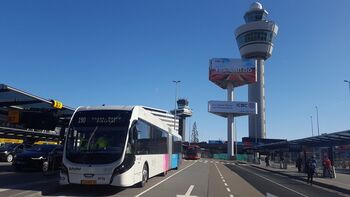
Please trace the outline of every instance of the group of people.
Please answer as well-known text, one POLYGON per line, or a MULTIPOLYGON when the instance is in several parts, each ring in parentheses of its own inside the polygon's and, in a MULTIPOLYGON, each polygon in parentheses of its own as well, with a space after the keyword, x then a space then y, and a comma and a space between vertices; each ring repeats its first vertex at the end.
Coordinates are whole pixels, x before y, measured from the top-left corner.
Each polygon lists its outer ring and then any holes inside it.
MULTIPOLYGON (((307 182, 308 183, 312 184, 313 182, 313 176, 315 175, 316 171, 317 163, 314 157, 313 156, 307 160, 306 163, 305 167, 305 171, 307 174, 308 175, 307 182)), ((325 156, 322 165, 323 163, 323 175, 324 177, 335 178, 334 172, 331 161, 327 156, 325 156)), ((300 156, 296 161, 296 167, 298 168, 298 172, 301 172, 301 170, 303 162, 300 156)))
MULTIPOLYGON (((304 171, 307 175, 307 183, 312 185, 313 183, 313 178, 316 173, 317 163, 316 159, 313 156, 308 159, 307 159, 305 163, 304 163, 302 158, 300 156, 296 161, 296 166, 298 170, 298 172, 302 172, 302 165, 305 164, 304 169, 304 171)), ((324 177, 335 178, 335 175, 331 160, 326 156, 325 155, 323 162, 322 161, 323 167, 323 175, 324 177)), ((265 160, 266 167, 269 167, 270 165, 270 157, 266 155, 265 160)), ((284 161, 284 159, 279 159, 282 161, 284 161)))

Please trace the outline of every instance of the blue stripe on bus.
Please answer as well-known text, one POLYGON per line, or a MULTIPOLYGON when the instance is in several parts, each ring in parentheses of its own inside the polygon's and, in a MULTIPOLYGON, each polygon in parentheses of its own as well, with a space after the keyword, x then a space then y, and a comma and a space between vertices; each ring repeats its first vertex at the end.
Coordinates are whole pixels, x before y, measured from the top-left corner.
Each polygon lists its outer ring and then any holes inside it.
POLYGON ((171 164, 171 168, 175 168, 178 167, 179 154, 172 154, 171 164))

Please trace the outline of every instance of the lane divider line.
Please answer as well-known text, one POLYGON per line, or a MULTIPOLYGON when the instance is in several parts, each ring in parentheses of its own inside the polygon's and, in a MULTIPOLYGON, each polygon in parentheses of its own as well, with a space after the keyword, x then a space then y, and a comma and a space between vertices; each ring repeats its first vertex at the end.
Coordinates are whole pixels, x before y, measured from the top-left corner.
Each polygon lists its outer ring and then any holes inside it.
POLYGON ((195 161, 195 162, 189 165, 175 173, 171 175, 163 180, 152 186, 146 190, 145 190, 134 197, 138 197, 142 195, 152 189, 164 182, 177 174, 190 167, 198 162, 199 161, 195 161))
MULTIPOLYGON (((217 166, 218 165, 214 164, 216 168, 219 173, 220 177, 221 175, 222 182, 223 180, 225 187, 226 185, 226 190, 230 193, 231 193, 231 191, 229 187, 227 187, 228 185, 225 181, 224 177, 223 177, 221 172, 217 166)), ((234 195, 230 194, 230 197, 234 197, 232 196, 234 195)))

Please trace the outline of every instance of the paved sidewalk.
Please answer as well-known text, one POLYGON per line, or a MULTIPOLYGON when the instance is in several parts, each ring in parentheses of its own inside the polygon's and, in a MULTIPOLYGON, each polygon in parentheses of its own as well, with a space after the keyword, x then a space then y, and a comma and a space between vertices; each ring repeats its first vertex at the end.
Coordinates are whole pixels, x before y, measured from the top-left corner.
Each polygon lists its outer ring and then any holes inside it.
MULTIPOLYGON (((343 193, 350 194, 350 174, 342 173, 337 173, 335 179, 328 178, 318 177, 314 177, 314 184, 319 186, 324 187, 338 191, 343 193)), ((264 162, 260 164, 252 164, 250 163, 251 166, 269 171, 281 174, 293 178, 305 181, 305 183, 307 179, 307 175, 304 173, 298 173, 297 167, 289 165, 287 169, 281 169, 279 168, 279 164, 273 163, 269 164, 271 165, 270 167, 266 167, 264 162)), ((318 172, 319 176, 322 176, 322 171, 318 170, 318 172)))

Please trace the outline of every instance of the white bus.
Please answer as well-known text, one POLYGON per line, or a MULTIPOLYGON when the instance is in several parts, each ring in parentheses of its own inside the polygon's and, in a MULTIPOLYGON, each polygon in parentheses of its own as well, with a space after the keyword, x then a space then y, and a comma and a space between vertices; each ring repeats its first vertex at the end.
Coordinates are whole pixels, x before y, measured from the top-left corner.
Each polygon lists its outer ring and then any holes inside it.
POLYGON ((160 174, 164 175, 171 169, 177 169, 181 161, 181 151, 182 147, 181 138, 172 128, 159 118, 151 113, 152 108, 148 108, 140 106, 117 106, 113 107, 103 106, 97 107, 79 107, 74 113, 70 122, 64 148, 62 168, 60 174, 60 185, 75 184, 88 184, 109 185, 126 187, 137 184, 142 188, 150 177, 160 174))

